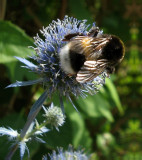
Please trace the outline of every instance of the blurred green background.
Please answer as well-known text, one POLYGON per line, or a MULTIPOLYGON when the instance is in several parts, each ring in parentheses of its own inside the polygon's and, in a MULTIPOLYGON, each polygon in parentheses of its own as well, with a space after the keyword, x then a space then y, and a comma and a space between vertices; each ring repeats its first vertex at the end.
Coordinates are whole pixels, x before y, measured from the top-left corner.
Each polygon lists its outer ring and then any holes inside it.
MULTIPOLYGON (((93 96, 89 96, 85 99, 72 99, 80 112, 80 115, 75 111, 71 104, 65 101, 65 109, 67 117, 64 126, 59 128, 61 132, 57 132, 55 129, 45 135, 43 139, 47 141, 46 145, 35 142, 33 143, 29 143, 30 155, 32 160, 38 160, 42 158, 42 155, 50 153, 58 146, 60 146, 67 150, 68 144, 72 144, 76 149, 79 147, 84 148, 87 153, 93 153, 92 158, 94 160, 142 160, 142 73, 142 7, 142 0, 57 0, 11 0, 13 1, 0 0, 0 85, 0 126, 8 127, 8 126, 18 130, 22 129, 26 120, 30 108, 43 91, 41 87, 36 85, 26 87, 5 89, 6 86, 18 80, 30 80, 35 79, 36 75, 19 66, 23 65, 15 59, 14 56, 27 57, 32 54, 33 50, 29 49, 28 46, 33 46, 33 38, 43 26, 47 26, 52 20, 61 19, 66 15, 72 16, 78 19, 87 19, 89 24, 95 21, 97 26, 104 30, 104 33, 114 34, 120 37, 124 42, 126 50, 126 54, 122 63, 118 66, 117 66, 115 74, 111 75, 111 79, 107 79, 105 86, 101 89, 99 93, 93 96)), ((3 159, 9 150, 11 143, 8 142, 5 136, 0 139, 0 159, 3 159)), ((44 103, 48 106, 52 100, 59 107, 59 102, 55 95, 51 100, 48 100, 44 103)), ((19 149, 14 156, 13 159, 19 159, 19 149)), ((41 115, 44 113, 41 111, 37 118, 40 123, 41 115)), ((24 158, 27 159, 27 153, 24 158)))

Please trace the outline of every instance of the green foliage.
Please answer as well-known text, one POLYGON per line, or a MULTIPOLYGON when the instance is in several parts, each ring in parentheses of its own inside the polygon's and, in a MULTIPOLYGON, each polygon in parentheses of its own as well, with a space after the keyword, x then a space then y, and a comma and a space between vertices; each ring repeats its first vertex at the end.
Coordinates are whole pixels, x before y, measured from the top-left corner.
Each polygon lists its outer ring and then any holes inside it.
POLYGON ((102 116, 104 117, 111 122, 113 121, 113 119, 112 115, 110 111, 110 105, 108 101, 105 98, 104 99, 102 95, 98 93, 99 94, 97 94, 93 96, 88 96, 85 100, 80 98, 78 102, 77 100, 77 102, 82 110, 83 110, 87 118, 88 117, 93 118, 98 117, 102 117, 102 116))
POLYGON ((79 1, 73 0, 69 0, 69 8, 73 16, 78 18, 79 19, 87 19, 88 23, 92 23, 93 21, 91 18, 89 11, 88 12, 87 7, 85 3, 85 0, 77 0, 79 1))
MULTIPOLYGON (((114 76, 106 80, 105 86, 94 96, 89 96, 85 99, 79 98, 77 99, 73 98, 73 102, 79 111, 79 113, 72 107, 71 103, 64 99, 66 118, 65 124, 58 129, 61 131, 52 130, 43 138, 47 143, 43 146, 38 143, 30 144, 29 147, 31 158, 35 159, 41 159, 42 155, 52 151, 58 146, 60 146, 67 150, 68 144, 72 144, 76 149, 80 146, 92 154, 92 160, 127 160, 134 159, 139 160, 142 156, 142 123, 141 125, 142 105, 141 101, 142 93, 142 58, 141 39, 142 35, 141 20, 141 12, 137 14, 137 10, 141 4, 141 0, 132 1, 132 0, 123 1, 115 0, 105 1, 93 0, 67 0, 58 1, 54 0, 44 1, 20 1, 16 0, 8 2, 5 16, 5 20, 0 20, 0 79, 1 83, 0 102, 0 126, 7 126, 19 130, 23 128, 29 109, 32 105, 42 93, 42 89, 37 86, 20 88, 15 95, 14 89, 1 89, 17 80, 31 80, 35 79, 35 75, 25 69, 20 67, 21 65, 14 56, 26 57, 33 54, 34 50, 27 47, 34 45, 31 37, 36 35, 42 27, 47 25, 53 20, 57 18, 61 18, 65 15, 73 16, 79 19, 87 19, 89 23, 96 22, 99 27, 103 29, 105 33, 118 35, 124 42, 126 49, 126 55, 123 62, 116 69, 114 76), (133 3, 136 3, 135 8, 133 8, 133 3)), ((0 138, 0 159, 4 159, 10 145, 5 138, 0 138)), ((52 98, 47 100, 45 105, 49 106, 50 102, 52 101, 59 106, 59 98, 57 93, 52 98)), ((13 159, 19 159, 19 153, 18 151, 13 159)), ((40 122, 42 112, 36 117, 40 122)), ((24 159, 27 159, 27 155, 25 155, 24 159)))
POLYGON ((17 26, 9 22, 4 21, 0 21, 0 54, 1 55, 0 59, 0 63, 9 63, 16 60, 15 59, 13 56, 21 56, 26 57, 29 53, 29 55, 31 54, 31 50, 26 47, 33 44, 33 42, 31 38, 24 33, 24 31, 17 26))
POLYGON ((123 113, 123 109, 120 101, 118 93, 114 85, 111 80, 107 79, 106 80, 106 92, 105 92, 107 96, 108 94, 107 101, 110 96, 110 98, 113 102, 113 105, 117 107, 121 114, 123 113))
POLYGON ((33 42, 31 38, 27 35, 26 35, 24 31, 17 26, 11 23, 12 22, 0 21, 0 63, 5 65, 8 69, 8 71, 9 77, 11 81, 15 81, 16 79, 21 80, 22 80, 25 75, 28 78, 32 78, 33 74, 31 72, 32 76, 29 75, 31 74, 27 74, 27 70, 25 73, 20 67, 19 69, 19 64, 14 56, 25 57, 27 57, 27 55, 31 55, 34 51, 28 48, 28 46, 32 46, 33 44, 33 42), (17 74, 18 72, 18 76, 17 74))

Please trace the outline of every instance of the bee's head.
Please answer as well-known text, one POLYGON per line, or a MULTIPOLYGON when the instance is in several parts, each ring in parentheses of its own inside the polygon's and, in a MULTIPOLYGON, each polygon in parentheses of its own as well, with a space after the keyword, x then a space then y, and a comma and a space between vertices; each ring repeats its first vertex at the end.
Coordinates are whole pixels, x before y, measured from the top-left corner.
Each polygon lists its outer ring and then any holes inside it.
POLYGON ((109 40, 103 48, 103 51, 102 51, 105 58, 108 60, 116 62, 122 61, 120 60, 123 59, 124 55, 124 46, 122 41, 117 37, 112 35, 109 40))

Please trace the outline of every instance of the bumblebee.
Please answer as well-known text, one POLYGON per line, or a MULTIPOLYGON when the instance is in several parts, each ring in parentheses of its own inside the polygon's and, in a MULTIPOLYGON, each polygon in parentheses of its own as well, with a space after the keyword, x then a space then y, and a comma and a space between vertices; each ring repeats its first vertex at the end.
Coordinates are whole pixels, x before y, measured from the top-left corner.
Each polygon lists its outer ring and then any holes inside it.
POLYGON ((76 79, 79 83, 83 83, 91 81, 100 74, 105 71, 107 72, 108 76, 115 71, 115 66, 120 63, 123 59, 125 54, 124 44, 123 43, 118 37, 114 35, 102 34, 98 27, 94 27, 86 34, 88 35, 84 35, 80 33, 74 33, 66 35, 63 40, 68 42, 65 46, 61 48, 59 55, 60 62, 62 70, 67 74, 70 75, 75 75, 76 79))

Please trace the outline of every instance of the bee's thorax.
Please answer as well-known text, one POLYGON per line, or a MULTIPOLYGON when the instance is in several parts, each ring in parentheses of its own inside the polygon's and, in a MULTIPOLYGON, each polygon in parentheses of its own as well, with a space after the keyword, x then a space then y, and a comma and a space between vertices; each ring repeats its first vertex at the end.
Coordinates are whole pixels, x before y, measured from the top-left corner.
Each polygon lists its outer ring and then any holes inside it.
POLYGON ((112 36, 112 37, 107 44, 103 47, 102 52, 102 54, 103 58, 104 58, 110 61, 111 63, 111 61, 115 63, 115 62, 119 62, 120 60, 121 58, 122 60, 124 50, 123 45, 119 38, 115 37, 117 36, 112 36))

